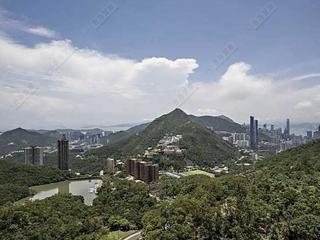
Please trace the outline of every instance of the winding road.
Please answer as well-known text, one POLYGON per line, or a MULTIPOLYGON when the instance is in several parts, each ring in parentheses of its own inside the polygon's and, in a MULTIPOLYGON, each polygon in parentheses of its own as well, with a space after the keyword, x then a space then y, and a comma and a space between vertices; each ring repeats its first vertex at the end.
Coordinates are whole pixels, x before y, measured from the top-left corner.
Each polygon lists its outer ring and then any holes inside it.
POLYGON ((141 231, 137 232, 123 239, 126 240, 139 240, 141 236, 141 231))

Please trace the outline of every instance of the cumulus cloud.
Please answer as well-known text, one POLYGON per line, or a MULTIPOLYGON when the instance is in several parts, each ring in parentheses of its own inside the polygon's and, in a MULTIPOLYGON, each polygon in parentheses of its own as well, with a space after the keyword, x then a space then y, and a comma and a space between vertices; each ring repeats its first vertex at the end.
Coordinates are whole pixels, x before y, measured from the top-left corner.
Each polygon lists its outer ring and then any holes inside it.
POLYGON ((262 121, 282 120, 289 117, 296 121, 318 121, 320 105, 320 83, 301 87, 301 83, 306 77, 289 80, 276 80, 266 76, 251 74, 251 64, 240 62, 232 64, 218 80, 190 82, 189 77, 198 67, 197 60, 190 58, 170 59, 163 57, 146 58, 138 61, 101 53, 93 50, 76 48, 69 40, 53 41, 49 43, 41 43, 31 47, 18 43, 9 38, 0 36, 0 109, 2 128, 11 128, 19 126, 34 128, 73 127, 80 127, 84 125, 107 125, 128 122, 138 122, 144 119, 151 119, 167 112, 179 105, 187 112, 198 115, 216 115, 223 114, 230 117, 239 122, 247 121, 249 115, 253 114, 262 121))
POLYGON ((118 122, 135 122, 145 118, 151 118, 168 111, 173 107, 174 100, 178 91, 189 84, 188 77, 198 66, 196 59, 179 59, 173 60, 165 58, 148 58, 138 61, 102 54, 92 50, 76 48, 69 40, 38 44, 33 47, 26 47, 7 38, 0 38, 0 80, 1 88, 0 93, 1 111, 11 116, 16 116, 16 120, 9 119, 8 124, 28 124, 29 119, 25 117, 32 111, 30 122, 37 117, 41 118, 41 123, 50 125, 58 123, 73 126, 79 126, 86 124, 110 124, 118 122))
MULTIPOLYGON (((214 109, 221 114, 227 115, 240 122, 248 122, 248 116, 252 114, 264 121, 276 121, 283 120, 289 116, 294 121, 319 121, 317 114, 320 104, 319 98, 320 94, 320 82, 312 85, 301 86, 301 81, 306 80, 308 76, 298 77, 293 80, 282 80, 284 81, 275 80, 267 76, 257 75, 250 74, 251 65, 243 62, 231 64, 221 78, 216 81, 196 83, 198 89, 194 94, 191 101, 187 102, 185 108, 191 112, 197 112, 199 108, 204 109, 214 109)), ((313 74, 309 77, 313 77, 319 74, 313 74)))

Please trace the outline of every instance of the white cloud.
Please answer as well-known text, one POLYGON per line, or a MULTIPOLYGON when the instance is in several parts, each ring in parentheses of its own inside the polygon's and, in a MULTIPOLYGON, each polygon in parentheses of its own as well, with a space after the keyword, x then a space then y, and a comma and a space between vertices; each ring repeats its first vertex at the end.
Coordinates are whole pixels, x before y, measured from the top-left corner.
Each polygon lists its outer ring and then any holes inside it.
MULTIPOLYGON (((289 117, 294 121, 320 121, 316 113, 320 107, 319 95, 320 91, 320 83, 301 87, 301 81, 308 77, 299 78, 299 87, 296 86, 297 80, 292 81, 288 80, 282 81, 275 80, 267 76, 256 75, 250 74, 251 65, 241 62, 231 65, 218 81, 204 82, 196 83, 198 89, 193 95, 191 100, 186 103, 184 107, 187 111, 197 113, 199 108, 204 109, 215 109, 219 114, 223 114, 231 117, 238 122, 248 122, 248 116, 253 114, 261 120, 276 121, 284 121, 285 118, 289 117)), ((314 77, 317 73, 309 76, 314 77)))
POLYGON ((43 37, 50 38, 56 38, 60 37, 58 33, 43 26, 31 26, 29 23, 25 22, 13 17, 12 14, 7 11, 0 6, 0 26, 3 32, 4 31, 12 31, 12 30, 25 32, 31 34, 43 37))
POLYGON ((290 81, 299 81, 307 79, 316 77, 320 77, 320 73, 312 73, 310 74, 309 74, 298 76, 295 77, 290 79, 290 81))
POLYGON ((320 83, 298 88, 294 83, 304 81, 276 81, 269 77, 250 74, 251 65, 243 62, 233 63, 217 81, 203 82, 190 82, 188 79, 198 66, 196 59, 172 59, 155 57, 143 59, 139 61, 103 54, 94 50, 76 48, 69 40, 38 44, 32 47, 26 47, 0 35, 0 100, 1 128, 11 128, 19 126, 34 128, 42 128, 59 126, 78 127, 85 125, 107 125, 126 122, 138 122, 144 119, 151 119, 171 110, 177 105, 176 100, 183 103, 182 108, 189 113, 211 115, 223 114, 230 117, 239 122, 247 121, 249 115, 253 114, 261 120, 280 120, 290 117, 294 121, 319 121, 318 113, 320 108, 320 83))
POLYGON ((38 35, 43 37, 52 38, 57 38, 58 36, 58 34, 54 31, 46 28, 44 27, 38 26, 36 27, 30 27, 24 28, 24 32, 25 31, 32 34, 38 35))
POLYGON ((75 48, 70 41, 54 41, 50 43, 40 44, 30 48, 5 38, 0 38, 0 100, 2 104, 1 109, 6 115, 15 116, 15 120, 10 119, 7 124, 29 125, 34 121, 34 128, 38 124, 48 125, 57 124, 72 126, 79 126, 87 124, 111 124, 119 122, 137 122, 144 118, 152 118, 162 113, 169 111, 173 106, 174 99, 179 89, 189 84, 188 77, 198 66, 195 59, 180 59, 172 60, 165 58, 149 58, 138 61, 111 56, 91 50, 75 48), (41 116, 40 122, 30 120, 41 116), (26 118, 31 111, 31 118, 26 118))

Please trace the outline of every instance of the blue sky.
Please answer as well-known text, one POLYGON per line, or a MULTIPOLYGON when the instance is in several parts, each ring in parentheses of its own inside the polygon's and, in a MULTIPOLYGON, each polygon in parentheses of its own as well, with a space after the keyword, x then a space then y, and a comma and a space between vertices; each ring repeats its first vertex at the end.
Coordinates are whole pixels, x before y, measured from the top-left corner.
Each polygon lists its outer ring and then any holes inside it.
MULTIPOLYGON (((315 0, 299 1, 251 1, 220 1, 204 0, 200 1, 182 0, 173 0, 151 1, 143 0, 131 1, 127 0, 101 1, 31 1, 3 0, 0 3, 1 10, 5 11, 4 18, 10 22, 14 22, 16 27, 6 24, 0 25, 1 29, 7 40, 24 47, 33 49, 36 44, 49 44, 53 41, 64 41, 71 40, 73 48, 92 50, 99 54, 105 55, 137 62, 153 58, 164 58, 171 61, 178 59, 195 59, 197 66, 192 67, 183 73, 189 84, 202 84, 218 82, 234 63, 244 63, 250 65, 249 69, 240 64, 238 70, 256 77, 272 78, 272 82, 286 80, 286 84, 278 86, 285 88, 292 85, 287 80, 308 75, 312 76, 293 84, 294 88, 303 89, 307 87, 318 87, 320 80, 318 75, 320 63, 320 1, 315 0), (105 21, 100 27, 96 29, 90 25, 103 9, 111 4, 117 8, 105 21), (44 37, 21 29, 40 26, 55 33, 50 37, 44 37), (218 67, 215 66, 215 60, 230 43, 237 49, 224 56, 218 67), (272 7, 272 11, 264 15, 257 29, 252 28, 255 21, 264 13, 268 6, 272 7)), ((284 113, 282 108, 274 117, 257 111, 258 107, 254 107, 250 103, 244 106, 246 114, 234 113, 231 106, 225 111, 215 103, 210 107, 209 100, 204 98, 184 107, 195 114, 200 109, 208 113, 220 113, 229 115, 239 121, 244 121, 249 112, 256 114, 267 121, 278 120, 287 116, 297 116, 298 121, 308 121, 301 112, 290 112, 284 113)), ((108 123, 127 122, 131 120, 137 121, 154 117, 171 108, 159 107, 159 111, 140 112, 140 115, 123 115, 111 110, 116 117, 108 123)), ((292 108, 300 109, 306 106, 316 106, 319 97, 315 96, 311 99, 304 99, 309 92, 302 96, 295 92, 300 98, 290 102, 292 108)), ((320 115, 313 115, 310 120, 316 121, 320 115)), ((88 124, 90 120, 83 120, 80 124, 88 124)), ((51 126, 57 123, 47 123, 51 126)), ((101 122, 94 120, 95 124, 101 122)), ((222 99, 211 99, 217 101, 222 99)), ((74 124, 71 120, 69 124, 74 124)))
MULTIPOLYGON (((222 1, 202 0, 203 1, 179 0, 147 1, 143 0, 133 1, 124 0, 106 1, 66 1, 47 1, 37 0, 32 2, 17 0, 2 1, 2 7, 11 12, 14 16, 27 20, 30 24, 43 25, 58 32, 62 38, 71 39, 76 46, 93 49, 103 52, 115 54, 125 58, 140 59, 156 56, 162 56, 173 59, 178 58, 196 58, 201 66, 191 79, 215 77, 222 73, 231 62, 244 61, 255 64, 255 71, 259 73, 275 73, 290 69, 293 65, 299 69, 292 69, 292 73, 314 70, 319 66, 320 42, 320 2, 316 0, 312 1, 222 1), (82 34, 85 28, 93 17, 110 2, 114 2, 119 8, 98 30, 90 29, 89 34, 82 34), (218 71, 212 68, 214 59, 230 41, 240 48, 218 71), (256 15, 270 2, 277 8, 258 30, 254 31, 247 30, 256 15)), ((28 44, 33 44, 39 40, 28 36, 19 36, 19 41, 28 44)))

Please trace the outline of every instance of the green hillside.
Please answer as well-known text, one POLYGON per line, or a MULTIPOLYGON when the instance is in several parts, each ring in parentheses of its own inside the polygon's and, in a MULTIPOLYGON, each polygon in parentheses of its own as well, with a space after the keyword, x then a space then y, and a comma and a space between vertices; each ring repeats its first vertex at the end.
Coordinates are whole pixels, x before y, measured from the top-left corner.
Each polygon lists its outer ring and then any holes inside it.
POLYGON ((264 172, 262 174, 270 174, 272 176, 279 174, 283 174, 291 178, 299 178, 306 175, 316 176, 320 177, 320 141, 314 141, 314 142, 296 147, 283 152, 272 157, 268 158, 264 161, 258 162, 256 168, 264 172))
POLYGON ((320 141, 318 141, 289 150, 261 161, 252 170, 235 175, 231 174, 213 179, 205 176, 195 176, 178 179, 167 178, 163 180, 161 195, 162 202, 154 209, 146 213, 143 219, 143 238, 147 240, 174 239, 262 239, 305 240, 316 240, 320 238, 320 141))
POLYGON ((213 130, 214 131, 223 131, 230 132, 245 133, 247 129, 243 126, 223 116, 196 116, 190 115, 191 118, 194 122, 199 124, 205 127, 207 127, 213 130))
MULTIPOLYGON (((190 118, 193 122, 198 124, 204 127, 209 128, 214 131, 222 131, 233 132, 244 133, 246 132, 246 128, 239 124, 224 116, 197 116, 189 115, 190 118)), ((127 130, 113 133, 101 139, 101 142, 105 144, 108 143, 114 143, 118 141, 124 140, 135 134, 137 134, 145 129, 150 123, 145 123, 133 127, 127 130)))
POLYGON ((232 146, 226 143, 208 129, 198 124, 194 123, 190 117, 180 109, 177 109, 156 119, 151 123, 142 131, 137 134, 133 135, 127 139, 105 146, 89 153, 98 156, 114 156, 119 157, 138 154, 138 153, 142 153, 149 147, 155 147, 161 138, 167 134, 174 134, 172 135, 180 134, 183 136, 181 141, 179 143, 179 147, 185 149, 185 159, 202 166, 211 166, 231 159, 236 156, 236 149, 232 146))

